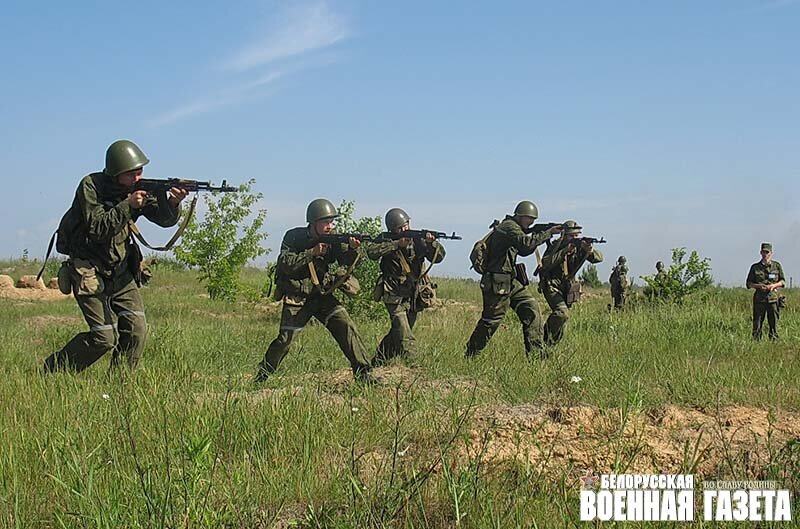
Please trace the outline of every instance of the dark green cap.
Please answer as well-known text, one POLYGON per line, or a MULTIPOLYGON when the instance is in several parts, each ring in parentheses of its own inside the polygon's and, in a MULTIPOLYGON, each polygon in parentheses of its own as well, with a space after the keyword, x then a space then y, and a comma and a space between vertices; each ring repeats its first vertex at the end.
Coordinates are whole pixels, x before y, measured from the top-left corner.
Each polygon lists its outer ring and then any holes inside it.
POLYGON ((141 149, 134 143, 128 140, 117 140, 108 147, 106 154, 104 171, 108 176, 115 177, 123 173, 140 168, 149 163, 149 159, 145 155, 141 149))
POLYGON ((771 251, 772 251, 772 244, 768 242, 764 242, 762 243, 761 244, 761 250, 771 251))

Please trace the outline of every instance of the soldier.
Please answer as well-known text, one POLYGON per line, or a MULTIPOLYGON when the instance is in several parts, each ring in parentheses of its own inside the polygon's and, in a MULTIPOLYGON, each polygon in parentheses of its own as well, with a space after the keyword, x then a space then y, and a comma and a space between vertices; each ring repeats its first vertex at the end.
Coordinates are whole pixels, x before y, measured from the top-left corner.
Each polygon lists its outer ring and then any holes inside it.
POLYGON ((595 264, 603 261, 602 253, 598 250, 593 248, 592 244, 580 237, 583 229, 574 220, 564 222, 562 235, 559 239, 549 246, 542 258, 539 287, 552 311, 545 324, 544 333, 544 340, 546 345, 555 345, 563 336, 563 330, 570 316, 569 308, 579 298, 580 290, 580 285, 574 278, 585 261, 595 264))
POLYGON ((656 268, 657 272, 655 276, 655 280, 662 284, 666 281, 667 277, 667 273, 664 269, 664 263, 661 261, 657 261, 656 268))
POLYGON ((768 320, 769 326, 769 338, 775 341, 778 337, 777 324, 779 317, 779 296, 777 289, 785 286, 785 279, 781 264, 773 260, 772 244, 766 242, 761 244, 761 260, 751 265, 746 282, 746 286, 755 290, 753 298, 753 329, 752 333, 755 340, 760 340, 762 336, 762 329, 765 316, 768 320))
POLYGON ((137 145, 127 140, 118 140, 107 148, 104 171, 92 173, 82 179, 76 191, 73 203, 59 227, 59 252, 68 254, 69 259, 63 263, 59 278, 61 291, 74 293, 75 299, 89 327, 89 331, 76 335, 64 347, 47 358, 42 369, 46 373, 62 370, 83 371, 108 352, 113 350, 111 366, 117 366, 121 357, 125 357, 129 369, 135 368, 141 356, 146 340, 146 325, 143 301, 138 289, 141 284, 141 252, 131 236, 131 224, 142 216, 164 228, 177 224, 180 212, 180 203, 189 193, 185 190, 174 188, 152 197, 145 191, 133 189, 142 178, 143 168, 150 161, 137 145))
POLYGON ((665 290, 668 278, 668 275, 664 268, 664 263, 661 261, 657 261, 655 266, 657 271, 650 283, 649 283, 644 287, 643 292, 647 299, 652 301, 653 300, 665 296, 665 290))
MULTIPOLYGON (((380 238, 367 246, 367 254, 370 259, 380 260, 381 275, 378 280, 375 297, 384 303, 391 321, 391 328, 379 344, 376 355, 373 359, 372 365, 382 365, 395 356, 413 357, 416 353, 415 337, 412 332, 418 315, 425 307, 419 291, 420 287, 426 288, 431 285, 424 273, 426 260, 432 263, 439 263, 444 259, 445 249, 431 233, 426 233, 424 239, 416 238, 406 238, 394 239, 387 237, 380 238)), ((399 208, 392 208, 385 214, 385 222, 388 232, 399 233, 410 229, 410 218, 406 212, 399 208)))
POLYGON ((612 270, 609 280, 613 302, 613 309, 622 310, 625 304, 627 289, 629 285, 627 274, 628 270, 625 256, 619 256, 617 263, 612 270))
POLYGON ((295 336, 313 316, 326 327, 337 342, 350 364, 356 379, 367 384, 374 384, 378 380, 370 374, 370 364, 362 341, 348 313, 332 292, 323 290, 318 278, 325 278, 328 273, 329 265, 335 262, 350 267, 356 262, 361 241, 350 236, 348 243, 327 244, 320 242, 319 237, 334 233, 334 223, 339 214, 334 205, 326 199, 316 199, 309 204, 306 215, 308 225, 291 229, 285 233, 277 261, 276 276, 276 298, 283 301, 279 333, 269 346, 259 367, 254 380, 259 383, 265 381, 277 368, 286 355, 295 336))
POLYGON ((529 201, 522 201, 516 207, 513 215, 507 215, 503 221, 499 222, 485 240, 486 246, 485 264, 480 285, 483 299, 483 312, 466 346, 465 356, 469 358, 474 357, 484 349, 502 321, 509 306, 515 311, 522 325, 525 350, 528 356, 535 348, 543 358, 542 326, 539 304, 527 289, 528 278, 526 273, 517 274, 516 259, 518 255, 527 256, 533 253, 539 245, 550 239, 553 234, 561 231, 561 226, 556 226, 538 233, 528 233, 538 216, 538 209, 535 204, 529 201))

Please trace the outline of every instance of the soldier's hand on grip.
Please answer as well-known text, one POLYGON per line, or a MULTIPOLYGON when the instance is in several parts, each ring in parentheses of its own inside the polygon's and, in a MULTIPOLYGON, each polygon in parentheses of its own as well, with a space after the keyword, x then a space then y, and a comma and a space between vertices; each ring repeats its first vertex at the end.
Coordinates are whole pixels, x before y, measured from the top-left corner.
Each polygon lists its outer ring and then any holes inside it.
POLYGON ((147 196, 147 192, 142 190, 138 190, 133 192, 129 194, 127 199, 130 205, 134 209, 139 209, 143 207, 145 200, 147 196))

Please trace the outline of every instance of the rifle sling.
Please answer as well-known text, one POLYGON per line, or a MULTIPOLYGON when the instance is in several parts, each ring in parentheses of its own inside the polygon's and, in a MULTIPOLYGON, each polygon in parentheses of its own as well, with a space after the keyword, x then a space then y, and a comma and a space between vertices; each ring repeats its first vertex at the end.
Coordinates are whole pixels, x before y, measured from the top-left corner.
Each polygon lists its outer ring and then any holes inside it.
POLYGON ((198 197, 196 193, 190 204, 186 217, 179 227, 167 243, 163 246, 153 247, 144 238, 133 220, 129 220, 129 226, 132 233, 139 242, 146 247, 152 250, 159 251, 170 251, 181 236, 182 236, 190 221, 194 213, 198 197))
POLYGON ((56 230, 53 234, 50 239, 42 267, 38 273, 36 277, 37 283, 41 278, 45 269, 48 260, 53 248, 56 238, 58 232, 56 230))
POLYGON ((333 283, 329 289, 324 289, 321 284, 313 260, 308 263, 311 281, 322 296, 330 294, 343 285, 345 281, 347 281, 352 274, 361 258, 362 254, 360 247, 356 256, 356 257, 351 265, 347 268, 346 272, 333 283))

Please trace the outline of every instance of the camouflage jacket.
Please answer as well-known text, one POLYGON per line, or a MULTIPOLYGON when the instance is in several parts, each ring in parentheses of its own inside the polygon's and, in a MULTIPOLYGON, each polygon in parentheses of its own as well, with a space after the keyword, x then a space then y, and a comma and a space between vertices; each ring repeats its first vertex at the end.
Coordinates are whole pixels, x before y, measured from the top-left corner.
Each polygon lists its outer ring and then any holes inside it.
POLYGON ((393 240, 386 237, 377 239, 367 245, 367 254, 370 259, 376 260, 380 259, 381 282, 383 281, 384 293, 405 298, 412 298, 416 292, 416 282, 424 270, 426 260, 435 263, 441 262, 445 256, 445 248, 437 241, 429 243, 421 239, 416 239, 404 249, 400 248, 398 240, 393 240), (408 265, 409 269, 407 273, 403 260, 408 265))
POLYGON ((275 297, 279 299, 285 296, 303 299, 317 291, 312 281, 309 263, 313 263, 319 281, 323 282, 328 273, 330 264, 336 262, 343 266, 350 266, 356 259, 358 252, 345 243, 331 245, 327 253, 321 256, 312 257, 312 249, 319 241, 311 235, 310 228, 306 226, 291 229, 285 233, 281 246, 281 250, 277 260, 276 277, 276 290, 275 297))
POLYGON ((85 259, 89 261, 103 273, 119 272, 121 264, 125 263, 130 248, 135 245, 131 236, 129 221, 135 221, 142 216, 162 227, 170 227, 177 223, 180 213, 180 206, 174 207, 169 203, 167 195, 163 193, 156 197, 148 196, 142 208, 133 209, 127 199, 130 190, 119 185, 103 172, 89 174, 82 179, 76 191, 71 210, 80 214, 80 219, 76 232, 71 235, 70 257, 85 259))
POLYGON ((615 265, 609 278, 609 282, 612 290, 623 290, 628 287, 628 278, 627 280, 628 268, 624 263, 615 265))
POLYGON ((547 288, 557 291, 563 291, 570 281, 574 279, 582 266, 587 261, 594 264, 602 262, 603 256, 599 249, 594 248, 587 253, 578 245, 574 253, 567 254, 568 247, 567 240, 562 237, 551 244, 547 249, 542 257, 542 266, 540 272, 540 287, 547 288), (566 261, 566 274, 564 265, 566 261))
POLYGON ((487 241, 486 273, 515 275, 515 265, 517 256, 530 256, 537 247, 549 239, 550 235, 546 232, 534 234, 526 234, 521 227, 512 216, 507 216, 497 225, 487 241))
MULTIPOLYGON (((760 261, 751 265, 747 278, 747 284, 760 284, 764 285, 776 283, 780 281, 785 281, 784 273, 781 264, 773 259, 769 265, 765 265, 760 261)), ((777 302, 779 295, 777 290, 766 292, 759 290, 755 290, 753 300, 755 302, 761 302, 768 303, 777 302)))

